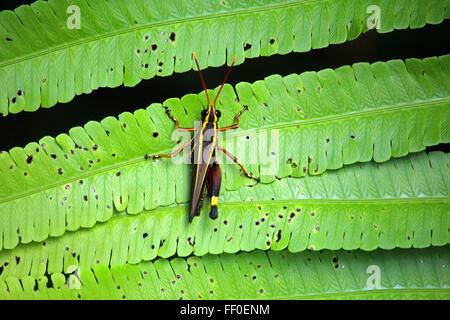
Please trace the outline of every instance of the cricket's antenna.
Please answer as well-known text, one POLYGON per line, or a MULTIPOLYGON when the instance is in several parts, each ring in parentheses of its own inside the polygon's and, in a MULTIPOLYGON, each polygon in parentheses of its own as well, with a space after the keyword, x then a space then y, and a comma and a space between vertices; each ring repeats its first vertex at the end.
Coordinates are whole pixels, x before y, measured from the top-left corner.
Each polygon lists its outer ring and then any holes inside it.
POLYGON ((193 52, 193 55, 199 72, 203 87, 205 91, 207 99, 208 104, 208 108, 210 105, 210 101, 206 87, 202 73, 199 67, 199 65, 197 59, 196 54, 197 53, 193 52))
POLYGON ((214 101, 213 106, 215 106, 216 102, 221 91, 229 75, 234 64, 236 60, 236 58, 237 56, 235 55, 231 65, 226 75, 218 92, 216 96, 214 101))

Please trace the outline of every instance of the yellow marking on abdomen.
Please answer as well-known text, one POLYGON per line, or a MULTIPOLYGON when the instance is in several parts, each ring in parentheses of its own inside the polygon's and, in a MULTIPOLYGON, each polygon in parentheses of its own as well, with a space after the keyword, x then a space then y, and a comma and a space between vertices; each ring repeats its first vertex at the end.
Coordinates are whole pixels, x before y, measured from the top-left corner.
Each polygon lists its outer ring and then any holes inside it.
POLYGON ((218 197, 216 196, 212 196, 211 199, 211 206, 217 206, 218 202, 218 197))

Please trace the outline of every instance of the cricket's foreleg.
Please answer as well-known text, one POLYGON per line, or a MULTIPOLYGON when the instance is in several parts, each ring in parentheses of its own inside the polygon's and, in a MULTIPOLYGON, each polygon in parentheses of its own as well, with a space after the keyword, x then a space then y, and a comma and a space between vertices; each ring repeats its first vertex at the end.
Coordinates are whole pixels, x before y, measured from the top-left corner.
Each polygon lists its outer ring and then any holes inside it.
POLYGON ((172 158, 179 154, 181 151, 191 144, 192 139, 191 141, 188 141, 184 144, 181 147, 171 154, 157 155, 149 155, 147 154, 143 157, 147 160, 148 159, 167 158, 172 158))
POLYGON ((184 128, 179 126, 179 121, 173 116, 167 106, 163 107, 165 108, 166 112, 172 120, 176 123, 176 127, 178 130, 185 131, 193 131, 196 129, 194 128, 184 128))
POLYGON ((218 211, 217 207, 218 203, 218 198, 220 191, 222 174, 221 173, 221 168, 219 164, 215 163, 214 163, 211 169, 212 171, 210 175, 210 181, 209 185, 210 191, 211 210, 209 215, 211 219, 216 219, 218 216, 218 211))
POLYGON ((224 127, 217 129, 220 131, 226 131, 226 130, 238 128, 240 124, 239 122, 239 118, 242 113, 247 110, 248 110, 248 106, 244 106, 244 108, 235 116, 236 124, 230 126, 224 127))
POLYGON ((245 175, 249 178, 254 180, 258 182, 260 182, 260 178, 255 177, 249 174, 235 156, 222 147, 219 146, 218 148, 234 161, 235 163, 239 165, 245 175))

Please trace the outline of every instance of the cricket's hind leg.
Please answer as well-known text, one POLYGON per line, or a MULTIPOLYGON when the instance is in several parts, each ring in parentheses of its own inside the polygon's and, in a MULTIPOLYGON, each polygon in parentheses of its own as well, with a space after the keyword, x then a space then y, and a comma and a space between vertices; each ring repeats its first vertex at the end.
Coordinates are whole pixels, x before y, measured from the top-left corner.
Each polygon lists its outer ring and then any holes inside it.
POLYGON ((219 164, 218 163, 214 163, 211 168, 210 170, 209 181, 209 188, 211 205, 210 218, 215 220, 218 216, 218 211, 217 207, 218 203, 218 198, 220 191, 222 174, 221 173, 221 168, 219 164))
POLYGON ((223 152, 237 164, 238 164, 242 171, 243 171, 244 175, 251 179, 256 180, 254 181, 260 182, 260 178, 256 177, 255 177, 247 172, 246 170, 236 157, 228 151, 222 147, 218 146, 220 147, 217 148, 223 152))

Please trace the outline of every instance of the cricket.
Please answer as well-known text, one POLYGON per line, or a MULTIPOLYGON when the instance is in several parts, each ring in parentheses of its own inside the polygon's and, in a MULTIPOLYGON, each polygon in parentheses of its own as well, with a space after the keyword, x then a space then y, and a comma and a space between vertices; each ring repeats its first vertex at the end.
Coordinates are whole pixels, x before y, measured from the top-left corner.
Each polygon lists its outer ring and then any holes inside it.
POLYGON ((191 145, 191 162, 193 165, 191 205, 189 215, 189 222, 191 222, 195 216, 199 216, 207 188, 211 208, 209 216, 212 220, 218 218, 218 199, 221 187, 222 173, 221 166, 216 160, 216 154, 220 151, 233 160, 240 168, 245 176, 260 183, 260 178, 255 177, 247 172, 244 167, 234 155, 218 144, 217 137, 219 131, 224 131, 239 128, 239 118, 244 111, 248 110, 247 105, 235 115, 235 124, 228 126, 219 128, 217 124, 222 112, 216 109, 216 102, 236 60, 235 56, 229 69, 212 104, 211 104, 202 73, 199 66, 195 52, 193 52, 193 56, 198 69, 203 88, 206 94, 207 102, 207 109, 202 110, 201 115, 202 124, 200 129, 192 128, 184 128, 179 126, 179 121, 175 118, 167 107, 165 107, 166 112, 171 119, 175 122, 177 130, 195 132, 193 138, 171 154, 155 155, 146 155, 144 159, 172 158, 179 154, 182 150, 191 145))

